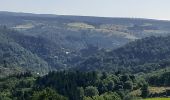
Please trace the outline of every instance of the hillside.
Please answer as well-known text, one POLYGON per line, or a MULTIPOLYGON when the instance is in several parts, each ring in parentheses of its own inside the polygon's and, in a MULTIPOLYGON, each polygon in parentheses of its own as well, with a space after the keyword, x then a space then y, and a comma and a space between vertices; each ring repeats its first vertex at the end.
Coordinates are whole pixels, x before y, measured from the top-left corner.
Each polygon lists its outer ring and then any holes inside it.
POLYGON ((102 51, 93 56, 90 57, 85 59, 84 61, 77 65, 80 70, 90 70, 109 71, 120 70, 124 70, 135 73, 142 72, 148 72, 164 68, 168 67, 170 64, 170 36, 166 36, 168 37, 150 37, 139 40, 132 42, 129 43, 124 46, 114 50, 105 52, 106 51, 102 51))
MULTIPOLYGON (((12 39, 12 38, 7 35, 8 32, 14 33, 13 32, 7 29, 1 28, 0 31, 0 63, 1 72, 6 71, 5 75, 6 73, 7 75, 14 72, 12 72, 13 69, 16 73, 18 69, 19 73, 20 72, 28 70, 33 72, 36 73, 44 74, 46 73, 50 70, 48 65, 47 62, 46 62, 39 57, 23 47, 12 39), (8 70, 10 71, 7 71, 8 70)), ((2 73, 0 73, 0 74, 4 74, 2 73)))
POLYGON ((72 51, 79 50, 88 47, 88 45, 92 45, 97 46, 100 48, 113 49, 121 46, 129 42, 134 40, 139 39, 150 36, 155 36, 166 35, 170 33, 170 22, 168 21, 164 21, 145 19, 120 18, 109 18, 99 17, 77 16, 66 16, 54 15, 36 14, 22 13, 0 12, 0 25, 6 25, 7 27, 12 28, 19 31, 23 34, 34 36, 40 36, 46 39, 50 40, 55 43, 66 49, 68 49, 72 51))
POLYGON ((11 54, 9 58, 0 57, 2 60, 1 65, 3 66, 4 59, 7 59, 9 65, 13 66, 22 67, 35 70, 43 69, 44 74, 50 70, 60 70, 73 68, 77 68, 81 70, 97 70, 101 71, 126 70, 137 73, 140 72, 149 72, 152 70, 156 70, 160 68, 163 68, 169 65, 169 37, 165 37, 170 34, 170 21, 163 21, 147 19, 114 18, 95 17, 81 16, 68 16, 52 15, 36 14, 22 13, 0 12, 0 25, 5 26, 6 29, 0 29, 6 34, 1 34, 1 46, 6 49, 6 51, 2 50, 2 55, 7 54, 4 52, 10 52, 11 54), (8 48, 16 48, 11 50, 8 48), (16 53, 18 54, 15 59, 16 53), (166 36, 164 37, 158 37, 160 36, 166 36), (14 57, 10 57, 14 55, 14 57))
MULTIPOLYGON (((29 60, 33 58, 39 59, 39 62, 43 62, 42 65, 47 67, 47 69, 54 70, 61 70, 71 68, 77 66, 81 66, 80 70, 81 69, 90 70, 100 69, 98 70, 106 70, 123 68, 127 68, 127 66, 132 66, 143 65, 145 62, 149 63, 149 66, 153 66, 154 62, 158 61, 151 58, 147 58, 148 61, 144 58, 137 57, 137 54, 129 54, 133 52, 139 52, 145 44, 140 47, 135 46, 139 44, 139 40, 137 44, 133 42, 132 45, 136 47, 137 51, 134 50, 133 47, 128 44, 129 46, 122 47, 126 44, 130 42, 147 37, 154 36, 166 36, 170 34, 170 21, 165 21, 146 19, 120 18, 91 17, 85 16, 69 16, 37 14, 23 13, 0 12, 0 26, 6 26, 8 30, 3 30, 7 39, 2 37, 1 42, 4 40, 8 42, 11 38, 12 43, 8 44, 6 48, 17 48, 20 52, 20 49, 25 51, 25 55, 30 55, 27 57, 19 57, 27 60, 25 64, 30 63, 29 60), (97 56, 105 55, 105 57, 101 57, 108 61, 99 61, 102 59, 95 58, 97 61, 91 62, 87 68, 86 61, 83 63, 83 59, 88 59, 90 55, 93 55, 101 51, 102 53, 97 56), (103 51, 109 51, 114 49, 118 50, 113 52, 117 52, 112 54, 107 53, 103 54, 103 51), (132 57, 133 56, 135 57, 129 61, 126 60, 132 57), (125 48, 130 49, 126 52, 125 48), (117 60, 116 62, 115 57, 118 56, 117 60), (99 63, 93 64, 98 61, 99 63), (123 52, 124 56, 121 55, 123 52), (121 49, 117 49, 121 47, 121 49), (108 60, 113 59, 115 60, 108 60)), ((148 41, 145 38, 146 42, 151 42, 152 42, 153 38, 148 38, 148 41)), ((147 57, 154 57, 152 58, 160 57, 153 54, 147 57)), ((134 70, 137 72, 139 72, 144 69, 140 66, 141 69, 134 70)), ((28 64, 28 66, 33 67, 30 69, 38 68, 28 64)), ((144 51, 144 55, 151 52, 144 51)), ((164 58, 165 56, 160 56, 163 58, 157 58, 163 60, 164 58)), ((31 62, 37 66, 37 62, 31 62)), ((163 42, 159 45, 165 46, 163 42)), ((89 59, 93 61, 93 57, 89 59)), ((131 71, 131 67, 128 67, 130 71, 131 71)), ((14 54, 17 52, 11 52, 14 54)), ((159 50, 155 52, 160 52, 159 50)), ((16 61, 21 61, 17 59, 16 61)), ((87 60, 87 64, 89 63, 87 60)), ((166 60, 168 57, 165 58, 166 60)), ((143 56, 143 54, 140 55, 143 56)))
POLYGON ((42 99, 51 100, 130 100, 138 100, 142 98, 153 97, 168 97, 170 94, 169 88, 170 76, 170 21, 163 21, 147 19, 115 18, 94 17, 82 16, 68 16, 52 15, 36 14, 22 13, 0 12, 0 100, 44 100, 42 99))

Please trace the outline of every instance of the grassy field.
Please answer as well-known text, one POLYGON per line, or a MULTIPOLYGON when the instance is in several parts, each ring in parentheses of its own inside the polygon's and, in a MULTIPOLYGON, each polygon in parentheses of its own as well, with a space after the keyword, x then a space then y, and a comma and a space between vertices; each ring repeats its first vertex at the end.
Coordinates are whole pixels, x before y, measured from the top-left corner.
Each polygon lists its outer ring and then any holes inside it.
MULTIPOLYGON (((170 90, 170 87, 149 87, 149 90, 151 94, 160 93, 162 93, 166 91, 167 89, 170 90)), ((130 94, 134 96, 140 96, 141 94, 141 92, 139 88, 138 90, 132 91, 130 94)), ((151 100, 153 100, 152 98, 151 100)), ((170 100, 169 98, 168 100, 170 100)), ((158 98, 158 100, 159 100, 159 99, 158 98)))
MULTIPOLYGON (((170 87, 149 87, 149 89, 150 93, 154 94, 157 93, 157 94, 166 92, 166 90, 170 90, 170 87)), ((135 96, 140 97, 141 93, 140 89, 133 91, 129 94, 135 96)), ((170 100, 170 96, 169 98, 154 98, 140 99, 141 100, 170 100)))
POLYGON ((170 100, 170 98, 149 98, 147 99, 143 99, 146 100, 170 100))

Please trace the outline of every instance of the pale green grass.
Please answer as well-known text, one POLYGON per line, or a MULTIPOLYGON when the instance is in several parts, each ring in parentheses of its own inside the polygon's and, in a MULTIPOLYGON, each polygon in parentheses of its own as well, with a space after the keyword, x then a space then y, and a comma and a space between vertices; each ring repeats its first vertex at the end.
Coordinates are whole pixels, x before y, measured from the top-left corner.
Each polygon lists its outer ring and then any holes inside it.
POLYGON ((16 29, 30 29, 34 27, 34 25, 30 23, 22 25, 18 25, 15 27, 12 28, 16 29))
MULTIPOLYGON (((167 92, 165 91, 170 89, 170 87, 149 87, 149 89, 150 93, 154 94, 157 93, 161 93, 165 92, 167 92)), ((141 92, 139 88, 138 90, 132 91, 130 94, 134 96, 140 96, 141 94, 141 92)), ((169 100, 170 100, 170 99, 169 98, 169 100)))
POLYGON ((94 29, 96 28, 92 25, 86 24, 88 23, 82 23, 76 22, 74 23, 69 23, 68 26, 77 28, 90 29, 94 29))

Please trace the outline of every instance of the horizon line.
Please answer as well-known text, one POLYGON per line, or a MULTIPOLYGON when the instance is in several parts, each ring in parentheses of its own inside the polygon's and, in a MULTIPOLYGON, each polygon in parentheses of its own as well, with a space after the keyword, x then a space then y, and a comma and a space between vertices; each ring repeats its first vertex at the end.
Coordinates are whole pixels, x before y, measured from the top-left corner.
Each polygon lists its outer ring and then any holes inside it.
POLYGON ((44 15, 59 16, 67 16, 82 17, 87 17, 102 18, 120 18, 124 19, 122 18, 127 19, 135 19, 148 20, 163 21, 170 21, 170 19, 163 19, 153 18, 139 17, 134 17, 128 16, 130 17, 124 16, 114 16, 116 17, 112 16, 100 16, 90 15, 86 15, 72 14, 63 14, 49 13, 44 13, 30 12, 16 11, 7 11, 3 10, 2 12, 0 9, 0 12, 5 13, 16 13, 20 14, 18 13, 23 14, 27 14, 40 15, 44 15))

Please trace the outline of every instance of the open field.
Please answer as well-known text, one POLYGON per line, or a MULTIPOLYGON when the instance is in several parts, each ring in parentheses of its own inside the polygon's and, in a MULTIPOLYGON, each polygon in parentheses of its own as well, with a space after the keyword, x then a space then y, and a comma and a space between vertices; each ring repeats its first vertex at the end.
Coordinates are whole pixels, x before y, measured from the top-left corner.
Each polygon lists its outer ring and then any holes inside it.
MULTIPOLYGON (((149 87, 149 90, 151 94, 160 93, 162 93, 166 91, 166 90, 170 90, 170 87, 149 87)), ((139 88, 138 90, 136 90, 130 93, 131 95, 136 96, 140 96, 141 94, 141 92, 139 88)))

